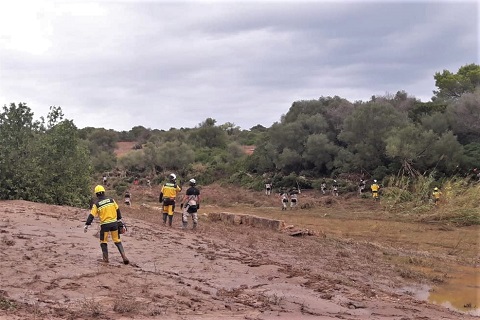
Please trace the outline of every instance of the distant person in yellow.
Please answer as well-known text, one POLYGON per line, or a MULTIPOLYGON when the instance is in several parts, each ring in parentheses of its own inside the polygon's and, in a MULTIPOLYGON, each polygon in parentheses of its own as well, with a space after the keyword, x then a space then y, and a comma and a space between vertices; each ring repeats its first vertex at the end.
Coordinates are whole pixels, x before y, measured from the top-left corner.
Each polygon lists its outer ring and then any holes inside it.
POLYGON ((374 200, 378 200, 378 192, 380 188, 380 187, 377 182, 377 180, 372 181, 374 182, 371 186, 372 196, 374 200))
POLYGON ((437 188, 439 187, 435 187, 433 192, 432 194, 435 206, 436 204, 437 206, 440 200, 440 196, 441 198, 442 192, 437 188))
POLYGON ((108 237, 111 233, 112 238, 122 257, 124 264, 130 263, 125 254, 120 238, 118 223, 122 218, 121 213, 117 204, 114 199, 105 196, 105 188, 101 185, 97 185, 94 190, 97 197, 93 204, 84 228, 84 232, 87 232, 88 227, 90 226, 94 218, 98 216, 100 221, 100 244, 103 256, 103 261, 107 263, 109 262, 108 255, 108 237))
POLYGON ((163 203, 163 224, 166 225, 168 216, 168 223, 170 227, 172 226, 174 210, 175 208, 175 202, 177 193, 181 191, 181 187, 178 186, 176 182, 176 176, 173 172, 169 176, 169 181, 163 185, 160 193, 159 200, 160 203, 163 203))

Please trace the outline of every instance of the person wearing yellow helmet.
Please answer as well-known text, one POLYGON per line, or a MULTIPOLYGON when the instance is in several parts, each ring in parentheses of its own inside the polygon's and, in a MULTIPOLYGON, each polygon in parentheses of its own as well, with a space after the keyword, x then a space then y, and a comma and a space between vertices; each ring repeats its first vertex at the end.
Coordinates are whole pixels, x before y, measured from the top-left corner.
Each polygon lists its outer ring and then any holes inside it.
POLYGON ((104 262, 109 263, 108 254, 108 235, 110 234, 114 243, 121 254, 124 264, 129 264, 129 261, 125 254, 123 246, 120 239, 119 226, 119 221, 123 225, 121 212, 117 204, 114 199, 105 196, 105 188, 101 185, 97 185, 94 189, 97 198, 94 202, 91 208, 90 214, 89 214, 84 228, 84 232, 87 232, 88 228, 92 223, 94 218, 98 216, 100 223, 100 231, 99 235, 101 248, 104 262))
POLYGON ((159 198, 159 202, 163 204, 163 224, 166 225, 168 217, 168 223, 170 227, 172 226, 174 210, 175 208, 175 202, 177 193, 181 191, 181 187, 177 185, 176 178, 176 174, 172 173, 168 177, 169 181, 163 185, 160 194, 159 198))
POLYGON ((435 186, 433 193, 432 192, 433 199, 435 206, 437 206, 440 200, 442 193, 437 186, 436 188, 435 186))

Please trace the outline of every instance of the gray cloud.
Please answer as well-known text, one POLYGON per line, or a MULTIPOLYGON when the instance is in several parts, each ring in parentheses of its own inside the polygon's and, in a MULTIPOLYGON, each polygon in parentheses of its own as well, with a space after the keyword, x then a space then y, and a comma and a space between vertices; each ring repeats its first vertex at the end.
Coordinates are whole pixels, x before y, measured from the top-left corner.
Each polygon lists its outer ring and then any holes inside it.
POLYGON ((21 26, 0 34, 0 99, 2 104, 26 101, 37 115, 45 115, 50 105, 60 105, 66 115, 80 127, 90 126, 128 130, 136 124, 151 128, 194 127, 208 117, 216 119, 218 123, 232 122, 246 129, 258 124, 269 126, 280 118, 296 100, 315 99, 321 96, 338 95, 350 100, 367 99, 372 95, 403 90, 424 100, 429 99, 434 89, 433 73, 446 69, 455 71, 462 65, 478 61, 478 4, 474 2, 303 2, 248 2, 244 3, 154 2, 80 2, 80 6, 66 7, 59 3, 44 8, 40 6, 30 16, 37 24, 21 26), (17 46, 12 39, 23 38, 25 42, 17 46))

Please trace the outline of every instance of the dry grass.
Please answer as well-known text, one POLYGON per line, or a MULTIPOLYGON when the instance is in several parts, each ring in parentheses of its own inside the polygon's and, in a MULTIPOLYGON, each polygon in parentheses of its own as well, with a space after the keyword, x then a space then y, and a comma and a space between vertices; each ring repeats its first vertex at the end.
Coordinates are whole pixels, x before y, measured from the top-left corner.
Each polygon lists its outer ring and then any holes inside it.
POLYGON ((81 303, 81 312, 83 316, 91 318, 101 318, 103 314, 103 312, 101 304, 93 298, 89 299, 85 298, 81 303))
POLYGON ((120 296, 122 297, 117 297, 114 301, 113 310, 118 313, 123 314, 133 313, 137 311, 140 307, 139 303, 138 303, 134 297, 124 296, 120 296))
POLYGON ((2 295, 1 297, 0 295, 0 310, 8 311, 9 310, 14 310, 17 308, 16 304, 12 301, 8 299, 2 295))

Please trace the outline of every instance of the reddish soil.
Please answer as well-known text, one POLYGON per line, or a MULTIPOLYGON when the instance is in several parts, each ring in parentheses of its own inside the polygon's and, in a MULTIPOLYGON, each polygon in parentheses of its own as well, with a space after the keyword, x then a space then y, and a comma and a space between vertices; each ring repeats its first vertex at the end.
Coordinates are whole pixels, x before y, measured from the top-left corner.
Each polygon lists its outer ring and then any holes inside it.
POLYGON ((249 155, 252 155, 256 147, 256 146, 243 145, 242 147, 244 152, 249 155))
MULTIPOLYGON (((98 226, 94 225, 84 234, 83 227, 88 212, 83 209, 47 205, 22 201, 0 201, 0 247, 1 261, 0 319, 273 319, 472 319, 476 317, 432 304, 415 296, 416 288, 431 284, 436 279, 397 264, 397 258, 406 256, 417 261, 436 261, 438 265, 457 264, 469 258, 478 259, 478 251, 465 241, 465 251, 448 255, 449 244, 442 248, 434 245, 431 238, 435 234, 454 236, 456 232, 473 236, 478 228, 446 230, 425 228, 421 233, 430 236, 430 241, 422 237, 409 241, 391 239, 391 234, 396 228, 389 225, 389 216, 379 216, 380 206, 367 200, 323 197, 306 191, 301 194, 301 204, 309 203, 309 208, 283 212, 279 210, 279 199, 274 195, 269 197, 259 192, 245 192, 232 187, 209 186, 202 189, 205 204, 201 207, 199 228, 195 231, 180 229, 180 215, 176 213, 173 228, 161 226, 157 200, 158 187, 131 187, 132 207, 120 205, 129 230, 122 238, 131 265, 124 265, 114 245, 109 242, 110 264, 100 263, 101 253, 96 235, 98 226), (283 218, 287 224, 294 224, 296 229, 310 228, 312 236, 292 237, 290 228, 280 231, 210 221, 207 213, 223 211, 249 213, 274 218, 283 218)), ((406 229, 414 227, 404 221, 406 229)))
POLYGON ((133 148, 136 143, 137 142, 117 142, 117 147, 114 152, 116 153, 114 154, 118 157, 122 156, 130 152, 134 151, 134 149, 133 148))

